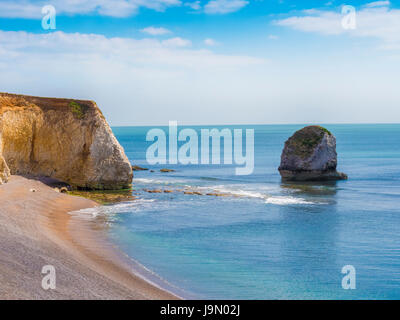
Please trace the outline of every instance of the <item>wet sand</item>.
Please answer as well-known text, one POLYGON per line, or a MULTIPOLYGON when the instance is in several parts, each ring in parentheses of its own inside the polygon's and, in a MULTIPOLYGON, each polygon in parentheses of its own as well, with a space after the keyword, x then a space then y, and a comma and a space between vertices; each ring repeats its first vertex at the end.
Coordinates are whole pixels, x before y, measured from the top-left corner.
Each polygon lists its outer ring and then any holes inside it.
POLYGON ((134 270, 133 266, 122 259, 123 254, 106 241, 104 235, 103 224, 74 218, 68 212, 96 206, 95 202, 82 198, 59 193, 39 181, 13 175, 9 182, 0 186, 0 299, 177 299, 174 295, 145 280, 140 274, 140 270, 134 270), (41 272, 44 265, 53 265, 56 271, 56 289, 43 290, 41 283, 44 276, 41 272), (36 192, 30 190, 35 188, 36 192))

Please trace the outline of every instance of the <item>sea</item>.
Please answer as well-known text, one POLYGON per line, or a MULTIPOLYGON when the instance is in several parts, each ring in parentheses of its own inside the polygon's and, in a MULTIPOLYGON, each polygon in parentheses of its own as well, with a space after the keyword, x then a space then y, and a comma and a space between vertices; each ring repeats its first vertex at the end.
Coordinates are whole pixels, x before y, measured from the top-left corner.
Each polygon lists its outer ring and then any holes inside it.
POLYGON ((400 124, 331 124, 323 125, 337 137, 338 170, 347 174, 349 180, 321 183, 282 183, 278 170, 284 142, 303 125, 190 126, 200 134, 200 129, 244 129, 254 129, 254 172, 249 175, 235 175, 236 164, 185 165, 179 164, 150 165, 146 159, 146 151, 153 142, 145 140, 150 129, 159 128, 168 133, 168 127, 112 127, 113 131, 132 164, 151 169, 146 171, 134 171, 133 192, 138 200, 100 207, 92 215, 104 215, 108 222, 107 237, 132 260, 138 262, 160 278, 184 298, 203 299, 400 299, 400 124), (149 193, 148 190, 167 190, 172 192, 149 193), (176 170, 168 173, 159 172, 163 168, 176 170), (184 194, 185 190, 202 194, 184 194))

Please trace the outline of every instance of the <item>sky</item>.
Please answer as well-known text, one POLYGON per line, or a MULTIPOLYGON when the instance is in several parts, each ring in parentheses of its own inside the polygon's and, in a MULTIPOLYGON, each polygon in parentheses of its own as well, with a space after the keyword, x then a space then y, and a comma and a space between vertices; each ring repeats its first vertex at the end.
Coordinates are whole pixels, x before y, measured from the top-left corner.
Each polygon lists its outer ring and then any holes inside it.
MULTIPOLYGON (((400 117, 400 1, 349 1, 241 0, 74 0, 66 1, 0 0, 0 92, 95 100, 112 126, 143 125, 167 125, 170 120, 189 125, 235 124, 332 123, 399 123, 400 117), (55 8, 55 29, 44 29, 41 22, 46 15, 42 10, 47 4, 55 8), (342 9, 345 5, 354 7, 356 14, 342 9)), ((50 20, 44 19, 46 28, 50 20)))

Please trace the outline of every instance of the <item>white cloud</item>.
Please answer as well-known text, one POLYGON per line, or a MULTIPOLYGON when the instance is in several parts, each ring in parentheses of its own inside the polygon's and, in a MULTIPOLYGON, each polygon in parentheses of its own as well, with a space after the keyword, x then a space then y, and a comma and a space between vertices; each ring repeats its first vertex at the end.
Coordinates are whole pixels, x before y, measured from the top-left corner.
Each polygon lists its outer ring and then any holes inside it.
MULTIPOLYGON (((56 9, 58 15, 85 15, 96 14, 104 16, 121 17, 127 17, 136 14, 141 7, 151 9, 157 11, 164 11, 170 7, 179 6, 183 5, 189 7, 193 10, 198 11, 202 9, 201 1, 198 0, 189 2, 184 2, 180 0, 85 0, 54 0, 50 2, 56 9)), ((0 0, 0 17, 11 18, 18 18, 39 19, 43 17, 41 10, 42 6, 50 4, 48 0, 0 0)), ((208 14, 224 14, 237 11, 249 4, 248 0, 209 0, 204 7, 204 12, 208 14)))
POLYGON ((213 39, 209 38, 208 38, 204 40, 204 44, 208 46, 215 46, 219 44, 218 42, 213 39))
POLYGON ((314 10, 312 12, 308 11, 302 11, 306 15, 299 16, 295 16, 280 20, 274 22, 278 25, 293 28, 293 29, 308 32, 314 32, 322 34, 331 35, 344 33, 345 30, 342 28, 341 21, 342 17, 339 13, 333 12, 322 11, 314 10))
POLYGON ((96 100, 107 118, 113 125, 154 124, 166 124, 170 118, 180 121, 201 121, 215 113, 217 106, 238 104, 238 95, 243 96, 243 100, 248 100, 244 96, 245 87, 251 88, 254 76, 254 70, 258 72, 262 66, 269 67, 266 60, 249 56, 217 54, 209 50, 199 50, 188 47, 170 46, 174 44, 185 43, 177 40, 164 42, 157 39, 108 38, 102 35, 58 32, 39 34, 18 32, 0 31, 0 85, 1 91, 36 95, 90 99, 96 100), (231 92, 237 92, 235 98, 231 92))
POLYGON ((162 43, 164 46, 171 47, 188 47, 192 44, 190 40, 184 39, 179 37, 176 37, 165 40, 163 40, 162 43))
POLYGON ((390 1, 374 1, 376 2, 372 2, 365 5, 365 7, 371 8, 376 7, 389 6, 391 4, 390 1))
POLYGON ((205 13, 210 14, 222 14, 231 13, 239 10, 249 4, 249 1, 241 0, 211 0, 205 5, 204 9, 205 13))
MULTIPOLYGON (((130 16, 136 13, 140 7, 148 8, 158 11, 164 11, 167 7, 178 6, 182 4, 181 0, 103 0, 74 0, 70 1, 60 0, 54 0, 50 3, 56 8, 57 14, 81 15, 88 14, 97 14, 105 16, 122 17, 130 16)), ((34 0, 6 0, 0 2, 0 17, 13 18, 28 18, 37 19, 42 17, 41 8, 50 2, 46 0, 32 1, 34 0)))
POLYGON ((0 31, 0 61, 11 65, 14 58, 21 62, 25 59, 43 61, 43 63, 63 61, 63 64, 73 63, 81 61, 89 61, 93 58, 123 63, 127 65, 146 66, 150 65, 162 67, 166 65, 171 65, 197 68, 218 65, 230 67, 237 67, 265 63, 265 60, 246 56, 233 56, 216 54, 208 50, 186 49, 191 45, 191 41, 177 37, 161 41, 154 39, 136 39, 115 37, 111 38, 96 34, 65 33, 60 31, 43 34, 37 34, 20 31, 0 31))
POLYGON ((141 32, 149 34, 154 36, 163 35, 171 33, 171 31, 165 28, 161 27, 148 27, 140 30, 141 32))
POLYGON ((269 36, 268 34, 268 38, 271 40, 275 40, 279 39, 279 36, 270 34, 269 36))
POLYGON ((199 10, 201 9, 201 5, 199 0, 198 1, 190 2, 185 2, 184 5, 185 6, 189 7, 194 10, 199 10))
POLYGON ((169 120, 176 120, 181 124, 264 123, 385 122, 400 118, 398 80, 400 69, 399 60, 388 60, 384 51, 384 57, 371 56, 369 60, 361 59, 356 55, 343 62, 342 56, 330 59, 308 53, 305 59, 296 59, 297 54, 270 64, 268 60, 248 56, 217 54, 211 50, 199 50, 188 47, 172 47, 155 38, 137 40, 129 38, 108 38, 102 35, 57 32, 40 34, 0 31, 0 85, 1 91, 43 96, 64 97, 95 100, 111 125, 167 125, 169 120))
POLYGON ((294 16, 274 22, 278 25, 292 28, 300 31, 317 33, 325 35, 335 35, 348 34, 355 37, 374 38, 381 40, 381 48, 392 49, 400 48, 400 10, 387 7, 366 7, 356 12, 356 18, 357 24, 355 30, 347 30, 343 28, 341 24, 343 17, 339 12, 314 10, 310 11, 304 11, 302 16, 294 16))
POLYGON ((24 3, 21 1, 0 1, 0 17, 13 18, 38 18, 43 16, 41 13, 42 6, 41 6, 36 3, 27 3, 29 2, 24 3))

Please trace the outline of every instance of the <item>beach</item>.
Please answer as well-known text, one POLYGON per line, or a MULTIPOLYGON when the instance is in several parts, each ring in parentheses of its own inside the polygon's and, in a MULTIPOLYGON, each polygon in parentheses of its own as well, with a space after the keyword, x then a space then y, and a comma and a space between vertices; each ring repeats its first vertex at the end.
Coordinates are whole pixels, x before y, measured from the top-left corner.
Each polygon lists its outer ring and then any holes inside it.
POLYGON ((39 181, 18 176, 12 176, 9 182, 0 186, 0 299, 177 299, 174 295, 163 290, 135 273, 131 266, 121 259, 122 253, 103 237, 102 227, 95 228, 93 223, 86 223, 82 220, 75 219, 69 212, 96 206, 94 201, 57 192, 52 188, 39 181), (45 275, 41 273, 43 266, 54 266, 56 273, 56 289, 43 290, 41 281, 45 275))

